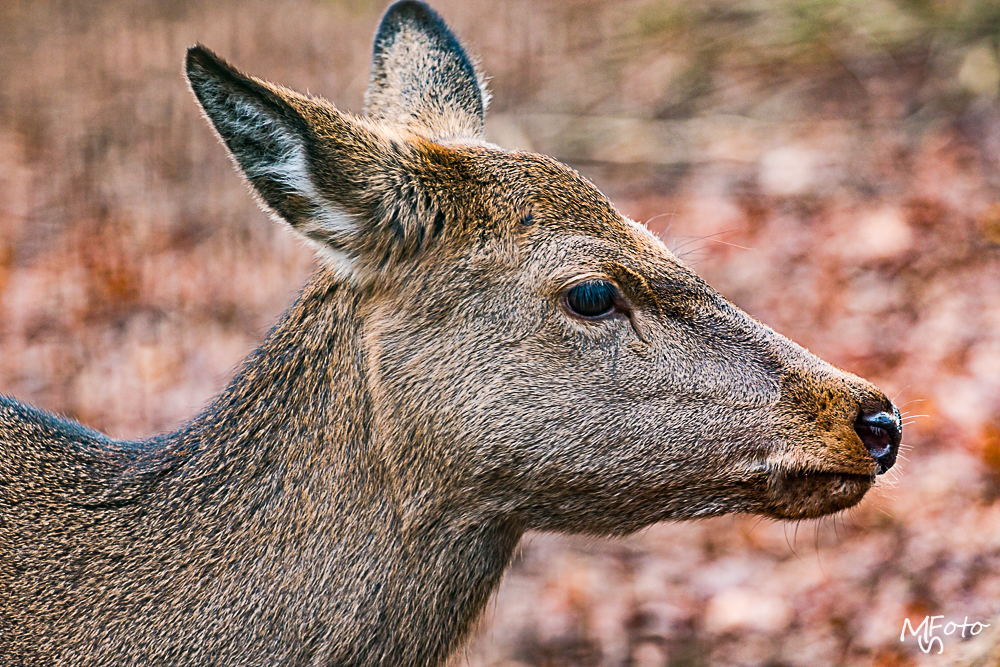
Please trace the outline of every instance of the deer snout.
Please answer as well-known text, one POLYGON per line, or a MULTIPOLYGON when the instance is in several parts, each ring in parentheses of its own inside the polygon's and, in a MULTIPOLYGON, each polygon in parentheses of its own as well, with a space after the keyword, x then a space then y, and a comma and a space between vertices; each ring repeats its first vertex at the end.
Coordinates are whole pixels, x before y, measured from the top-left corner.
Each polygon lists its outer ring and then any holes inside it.
POLYGON ((881 411, 873 413, 860 413, 854 425, 855 431, 870 454, 875 460, 878 466, 876 474, 883 474, 895 464, 902 433, 901 420, 898 410, 893 405, 892 413, 881 411))

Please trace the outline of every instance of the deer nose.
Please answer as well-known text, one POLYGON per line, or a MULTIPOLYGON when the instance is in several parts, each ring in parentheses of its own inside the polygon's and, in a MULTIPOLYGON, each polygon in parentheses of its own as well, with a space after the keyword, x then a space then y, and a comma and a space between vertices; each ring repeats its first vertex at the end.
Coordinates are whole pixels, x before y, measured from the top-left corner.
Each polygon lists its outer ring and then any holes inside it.
POLYGON ((895 464, 901 439, 901 420, 897 409, 893 408, 893 414, 884 411, 868 415, 861 413, 853 427, 864 445, 879 466, 875 474, 883 474, 895 464))

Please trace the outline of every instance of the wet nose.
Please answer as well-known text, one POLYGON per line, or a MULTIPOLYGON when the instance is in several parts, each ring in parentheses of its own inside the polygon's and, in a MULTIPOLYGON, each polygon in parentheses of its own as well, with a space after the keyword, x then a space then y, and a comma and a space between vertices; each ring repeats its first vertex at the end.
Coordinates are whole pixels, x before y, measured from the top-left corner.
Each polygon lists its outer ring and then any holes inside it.
POLYGON ((867 449, 878 465, 877 474, 883 474, 895 464, 901 439, 901 420, 897 409, 893 408, 893 413, 883 411, 872 414, 861 413, 854 426, 856 432, 867 449))

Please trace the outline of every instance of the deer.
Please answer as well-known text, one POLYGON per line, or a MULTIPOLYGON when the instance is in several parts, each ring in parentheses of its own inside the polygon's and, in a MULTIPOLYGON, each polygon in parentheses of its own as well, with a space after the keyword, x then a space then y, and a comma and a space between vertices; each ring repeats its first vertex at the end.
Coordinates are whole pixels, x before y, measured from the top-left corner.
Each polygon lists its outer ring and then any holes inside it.
POLYGON ((364 112, 359 115, 240 72, 201 44, 187 50, 186 77, 200 108, 263 208, 317 251, 316 270, 293 304, 211 404, 177 430, 136 441, 119 441, 73 421, 0 395, 0 663, 7 665, 437 666, 466 641, 528 530, 621 537, 657 523, 739 513, 789 520, 820 517, 858 504, 896 460, 901 436, 900 412, 877 386, 821 360, 747 314, 705 283, 642 224, 625 217, 588 179, 548 156, 502 149, 485 139, 486 81, 442 18, 421 1, 403 0, 389 7, 377 30, 364 112))

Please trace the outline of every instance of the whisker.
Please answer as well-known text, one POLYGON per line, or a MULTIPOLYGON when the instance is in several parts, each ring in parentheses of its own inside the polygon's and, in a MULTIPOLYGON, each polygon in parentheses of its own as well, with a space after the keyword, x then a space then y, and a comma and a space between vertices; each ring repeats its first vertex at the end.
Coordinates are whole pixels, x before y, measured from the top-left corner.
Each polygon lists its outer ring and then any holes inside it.
MULTIPOLYGON (((788 524, 783 522, 782 526, 786 544, 789 548, 792 554, 801 562, 805 565, 805 561, 796 553, 795 549, 788 539, 787 530, 788 524)), ((796 536, 798 527, 800 522, 796 520, 795 525, 796 536)))
POLYGON ((852 528, 856 531, 860 529, 860 525, 859 512, 856 506, 848 508, 847 515, 850 519, 852 523, 852 528))
POLYGON ((692 243, 702 240, 718 240, 713 238, 715 237, 740 230, 734 228, 734 229, 725 230, 705 235, 679 235, 672 237, 676 239, 688 239, 678 247, 681 248, 692 243))
POLYGON ((820 550, 819 534, 822 523, 822 520, 816 523, 814 533, 814 549, 819 567, 821 572, 826 575, 825 571, 822 564, 820 550))
POLYGON ((670 213, 664 213, 653 216, 645 221, 644 225, 648 226, 652 222, 660 218, 669 216, 671 218, 671 222, 668 226, 664 233, 668 232, 672 224, 672 220, 676 213, 676 209, 670 213))
POLYGON ((704 255, 708 255, 706 247, 700 247, 681 253, 674 253, 678 258, 685 259, 697 253, 700 253, 704 255))
POLYGON ((762 516, 759 516, 755 522, 753 524, 750 530, 749 532, 748 530, 747 536, 749 537, 756 528, 766 517, 762 516))
POLYGON ((743 246, 719 239, 713 237, 738 231, 740 229, 730 229, 703 236, 678 236, 674 238, 685 238, 689 240, 671 249, 675 254, 686 246, 698 241, 705 240, 745 250, 754 250, 754 248, 743 246))

